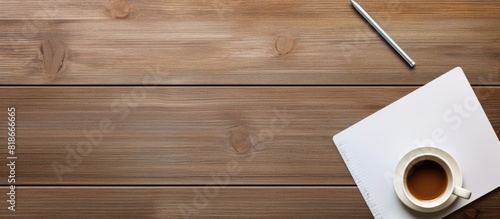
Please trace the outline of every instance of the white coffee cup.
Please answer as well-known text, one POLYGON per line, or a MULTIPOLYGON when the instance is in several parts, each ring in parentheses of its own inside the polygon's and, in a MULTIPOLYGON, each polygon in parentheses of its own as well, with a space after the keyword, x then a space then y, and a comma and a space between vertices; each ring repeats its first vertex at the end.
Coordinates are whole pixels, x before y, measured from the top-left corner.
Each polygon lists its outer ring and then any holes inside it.
POLYGON ((433 212, 441 210, 447 207, 458 197, 470 199, 472 192, 466 189, 462 188, 462 174, 457 162, 451 155, 443 150, 436 147, 425 146, 414 149, 407 153, 398 163, 394 176, 394 187, 399 198, 405 205, 417 211, 424 212, 433 212), (429 198, 423 198, 414 191, 412 194, 411 189, 416 190, 412 187, 417 187, 421 190, 431 190, 436 188, 423 188, 433 183, 430 182, 438 182, 439 187, 439 191, 429 198), (420 165, 432 165, 435 169, 431 169, 423 175, 412 175, 417 173, 423 167, 420 165), (409 184, 409 176, 413 177, 409 184), (429 176, 428 172, 434 174, 429 176))

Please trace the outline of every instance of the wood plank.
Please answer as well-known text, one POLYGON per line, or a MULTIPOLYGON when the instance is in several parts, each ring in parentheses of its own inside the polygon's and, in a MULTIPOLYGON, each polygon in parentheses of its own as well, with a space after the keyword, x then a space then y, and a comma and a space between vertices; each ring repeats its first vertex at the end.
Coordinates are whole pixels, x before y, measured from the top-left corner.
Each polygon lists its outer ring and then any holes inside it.
MULTIPOLYGON (((156 184, 161 185, 184 184, 221 184, 246 185, 251 184, 304 185, 353 185, 353 181, 331 140, 333 135, 410 92, 417 87, 152 87, 0 87, 0 110, 6 110, 10 106, 16 106, 18 171, 20 175, 16 182, 25 185, 42 185, 51 184, 74 185, 156 184), (114 127, 110 132, 107 127, 114 127)), ((475 89, 495 130, 500 132, 500 87, 480 87, 475 89)), ((6 114, 0 114, 0 129, 7 129, 6 114)), ((7 150, 0 150, 0 157, 6 157, 7 150)), ((6 165, 0 165, 0 171, 6 172, 6 165)), ((0 141, 6 141, 5 136, 0 136, 0 141)))
MULTIPOLYGON (((161 0, 124 0, 131 8, 130 18, 136 19, 197 18, 201 16, 205 18, 215 18, 235 16, 257 17, 261 16, 272 17, 281 17, 289 15, 296 15, 304 17, 329 17, 333 15, 332 10, 342 10, 350 6, 350 2, 319 0, 315 0, 304 2, 296 0, 281 1, 277 0, 261 0, 247 1, 237 0, 233 1, 225 0, 173 0, 169 1, 161 0)), ((84 0, 80 1, 62 0, 47 0, 43 1, 31 0, 18 1, 12 0, 3 0, 2 5, 3 14, 0 14, 0 20, 77 20, 112 19, 110 0, 84 0)), ((370 9, 371 13, 387 16, 388 13, 394 13, 403 16, 413 16, 413 14, 423 14, 433 16, 438 14, 442 17, 488 17, 499 18, 495 12, 500 9, 496 0, 445 0, 437 2, 430 2, 402 0, 396 1, 371 0, 362 2, 363 6, 370 9)))
MULTIPOLYGON (((22 187, 16 191, 18 203, 15 215, 21 217, 80 218, 110 218, 114 217, 127 218, 189 218, 231 218, 267 217, 298 218, 309 218, 313 216, 320 218, 337 215, 344 215, 348 217, 362 217, 366 218, 371 215, 355 187, 341 188, 324 188, 302 187, 287 188, 263 187, 241 187, 237 188, 227 187, 94 187, 87 188, 77 187, 22 187), (206 188, 208 196, 204 196, 206 188), (197 195, 197 190, 203 194, 197 195)), ((0 211, 9 215, 14 215, 2 207, 0 211)))
MULTIPOLYGON (((170 218, 317 218, 368 218, 372 217, 357 188, 353 187, 206 187, 198 187, 18 187, 16 191, 16 212, 10 212, 5 207, 0 208, 0 217, 45 218, 170 218)), ((500 203, 500 190, 498 189, 481 198, 445 218, 499 218, 500 214, 498 203, 500 203), (476 217, 465 217, 466 213, 477 212, 476 217)), ((6 187, 0 189, 5 192, 6 187)))
POLYGON ((130 1, 130 15, 124 19, 113 19, 106 1, 5 1, 0 14, 0 84, 141 84, 143 78, 151 72, 156 75, 160 84, 238 84, 313 84, 386 85, 390 84, 421 85, 458 65, 462 66, 473 84, 500 85, 500 43, 499 39, 500 5, 497 1, 476 1, 468 0, 445 2, 420 3, 408 0, 363 2, 363 6, 417 62, 416 68, 411 69, 354 10, 347 1, 314 0, 310 1, 291 0, 253 1, 198 0, 184 1, 130 1), (54 64, 43 50, 43 45, 48 39, 57 42, 65 49, 63 59, 54 64), (60 4, 54 16, 33 16, 46 5, 60 4), (48 71, 44 62, 58 66, 48 71))

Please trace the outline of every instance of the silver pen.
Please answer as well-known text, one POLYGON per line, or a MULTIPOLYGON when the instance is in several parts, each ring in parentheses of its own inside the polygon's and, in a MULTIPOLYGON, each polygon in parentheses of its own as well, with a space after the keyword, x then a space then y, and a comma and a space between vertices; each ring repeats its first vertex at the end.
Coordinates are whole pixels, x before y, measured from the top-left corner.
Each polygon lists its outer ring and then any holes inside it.
POLYGON ((400 48, 397 44, 370 16, 360 5, 353 0, 351 0, 351 2, 354 8, 368 21, 379 34, 390 44, 411 67, 414 67, 416 63, 400 48))

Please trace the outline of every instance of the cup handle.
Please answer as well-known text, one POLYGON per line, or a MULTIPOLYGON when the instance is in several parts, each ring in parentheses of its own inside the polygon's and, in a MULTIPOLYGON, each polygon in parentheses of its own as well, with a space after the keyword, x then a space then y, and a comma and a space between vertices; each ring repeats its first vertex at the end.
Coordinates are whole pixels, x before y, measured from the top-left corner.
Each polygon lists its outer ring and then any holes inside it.
POLYGON ((455 185, 453 192, 453 194, 457 196, 465 199, 469 199, 471 196, 472 192, 463 188, 456 186, 455 185))

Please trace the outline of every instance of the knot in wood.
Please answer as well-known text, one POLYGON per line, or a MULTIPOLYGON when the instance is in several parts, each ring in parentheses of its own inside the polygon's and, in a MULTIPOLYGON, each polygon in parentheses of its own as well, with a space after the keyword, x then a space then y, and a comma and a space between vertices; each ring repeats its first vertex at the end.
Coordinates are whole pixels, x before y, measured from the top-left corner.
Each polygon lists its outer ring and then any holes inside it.
POLYGON ((125 18, 129 15, 130 11, 130 7, 129 3, 125 0, 112 0, 108 3, 108 7, 111 14, 114 18, 125 18))
POLYGON ((276 38, 274 42, 274 48, 278 55, 283 56, 290 53, 293 49, 295 47, 295 43, 296 43, 294 38, 288 35, 281 35, 277 37, 276 38))
POLYGON ((468 209, 464 212, 464 213, 466 217, 466 218, 471 219, 472 219, 476 218, 478 214, 478 210, 474 208, 470 208, 468 209))
POLYGON ((232 146, 238 153, 242 154, 248 151, 251 147, 252 146, 251 139, 245 128, 240 127, 231 132, 230 138, 230 142, 232 146))
POLYGON ((56 39, 51 39, 49 40, 45 40, 42 42, 41 51, 43 59, 43 68, 48 75, 52 78, 55 78, 56 76, 61 70, 65 61, 66 53, 66 49, 63 43, 56 39))

